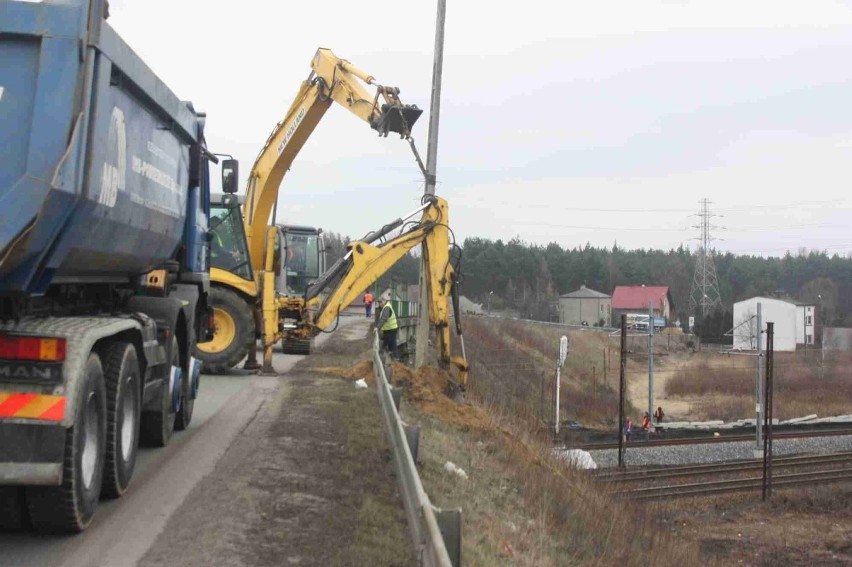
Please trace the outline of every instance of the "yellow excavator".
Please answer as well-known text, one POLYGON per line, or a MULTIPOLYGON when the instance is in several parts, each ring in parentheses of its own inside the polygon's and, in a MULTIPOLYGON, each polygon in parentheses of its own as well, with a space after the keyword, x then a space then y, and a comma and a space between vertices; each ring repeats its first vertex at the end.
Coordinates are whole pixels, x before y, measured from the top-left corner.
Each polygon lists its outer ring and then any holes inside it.
MULTIPOLYGON (((270 221, 284 175, 332 103, 336 102, 369 124, 381 137, 395 132, 408 141, 422 170, 422 164, 409 133, 423 111, 412 105, 401 104, 398 88, 378 85, 375 78, 321 47, 311 61, 311 74, 302 84, 284 119, 276 125, 252 167, 244 199, 237 196, 238 163, 233 159, 223 160, 223 196, 211 205, 211 294, 215 332, 213 340, 198 345, 198 355, 208 372, 228 371, 248 354, 247 368, 257 368, 255 346, 258 335, 264 346, 263 371, 272 372, 272 347, 280 340, 285 351, 308 353, 311 338, 326 328, 335 317, 406 252, 422 242, 435 261, 429 318, 442 330, 438 339, 447 344, 444 360, 449 362, 448 298, 453 287, 448 234, 446 202, 439 199, 426 202, 418 211, 424 213, 418 228, 380 247, 371 245, 376 239, 364 238, 309 291, 306 284, 321 275, 320 234, 314 229, 288 230, 270 221), (303 284, 299 290, 286 283, 288 273, 303 284), (290 259, 299 260, 302 271, 291 269, 290 259), (335 279, 348 290, 330 289, 335 279), (311 314, 322 302, 323 306, 314 318, 311 314), (368 92, 367 86, 375 87, 374 95, 368 92), (361 266, 368 266, 367 274, 361 272, 361 266), (320 293, 328 293, 324 303, 320 293)), ((384 238, 389 231, 382 229, 375 238, 384 238)))

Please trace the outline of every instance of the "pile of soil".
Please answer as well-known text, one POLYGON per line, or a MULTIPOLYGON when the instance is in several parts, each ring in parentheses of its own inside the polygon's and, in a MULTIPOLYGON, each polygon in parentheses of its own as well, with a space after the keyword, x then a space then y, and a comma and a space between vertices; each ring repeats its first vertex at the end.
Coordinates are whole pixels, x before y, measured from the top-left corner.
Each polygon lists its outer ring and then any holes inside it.
POLYGON ((375 385, 375 380, 372 361, 368 360, 364 360, 348 368, 336 367, 328 367, 316 368, 315 371, 320 373, 329 374, 353 381, 363 379, 371 386, 375 385))
MULTIPOLYGON (((405 390, 405 399, 421 410, 449 424, 468 429, 493 429, 492 421, 485 411, 468 403, 452 401, 445 393, 451 380, 450 375, 444 370, 430 366, 423 367, 415 372, 400 362, 392 362, 391 381, 394 386, 402 386, 405 390)), ((364 378, 371 387, 375 385, 372 360, 364 360, 350 367, 324 367, 313 369, 317 372, 328 374, 354 381, 364 378)))
POLYGON ((468 429, 484 429, 492 427, 491 419, 485 411, 468 403, 452 401, 445 393, 452 378, 447 372, 438 368, 430 366, 425 366, 415 371, 400 363, 392 362, 392 379, 394 384, 405 387, 405 398, 419 409, 449 424, 468 429))

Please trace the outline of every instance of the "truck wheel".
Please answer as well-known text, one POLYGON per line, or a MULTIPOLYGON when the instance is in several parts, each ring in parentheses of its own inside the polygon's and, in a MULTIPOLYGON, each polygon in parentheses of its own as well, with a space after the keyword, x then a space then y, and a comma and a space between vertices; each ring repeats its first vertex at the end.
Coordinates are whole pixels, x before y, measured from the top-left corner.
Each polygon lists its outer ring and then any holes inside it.
POLYGON ((282 339, 281 344, 282 350, 285 354, 304 355, 309 355, 312 347, 312 339, 282 339))
POLYGON ((215 329, 213 340, 197 344, 196 355, 203 363, 202 371, 208 373, 226 373, 240 362, 248 353, 249 348, 253 348, 255 344, 255 327, 251 307, 235 292, 219 287, 211 287, 209 302, 213 309, 215 329))
POLYGON ((39 530, 63 533, 81 532, 90 524, 97 506, 101 489, 105 451, 107 407, 103 368, 97 354, 91 353, 86 363, 76 402, 76 416, 73 424, 66 432, 64 456, 63 480, 61 485, 46 487, 27 487, 26 500, 32 525, 39 530))
POLYGON ((131 343, 118 342, 110 345, 103 354, 107 399, 107 422, 106 453, 103 485, 101 491, 102 496, 108 498, 117 498, 125 492, 133 474, 138 448, 138 442, 141 412, 140 385, 141 378, 136 349, 131 343))
POLYGON ((142 413, 141 430, 141 442, 147 446, 162 447, 167 445, 170 440, 174 430, 176 414, 170 380, 172 366, 180 367, 179 349, 177 338, 172 334, 171 345, 168 352, 169 365, 165 375, 163 385, 160 392, 160 403, 158 409, 154 411, 146 411, 142 413))
MULTIPOLYGON (((176 415, 175 430, 182 431, 187 429, 191 421, 194 408, 194 401, 192 387, 191 364, 188 362, 183 369, 184 375, 182 385, 180 407, 176 415)), ((188 345, 195 344, 193 339, 188 345)))

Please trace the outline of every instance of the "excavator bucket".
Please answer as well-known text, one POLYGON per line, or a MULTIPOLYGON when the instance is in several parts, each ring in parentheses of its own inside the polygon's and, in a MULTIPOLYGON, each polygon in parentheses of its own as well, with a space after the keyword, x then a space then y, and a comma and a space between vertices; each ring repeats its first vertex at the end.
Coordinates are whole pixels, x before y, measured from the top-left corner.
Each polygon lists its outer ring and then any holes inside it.
POLYGON ((382 113, 378 121, 373 127, 381 134, 386 135, 390 132, 398 133, 403 136, 409 135, 413 126, 419 118, 423 111, 415 105, 404 105, 394 106, 387 104, 383 104, 381 109, 382 113))

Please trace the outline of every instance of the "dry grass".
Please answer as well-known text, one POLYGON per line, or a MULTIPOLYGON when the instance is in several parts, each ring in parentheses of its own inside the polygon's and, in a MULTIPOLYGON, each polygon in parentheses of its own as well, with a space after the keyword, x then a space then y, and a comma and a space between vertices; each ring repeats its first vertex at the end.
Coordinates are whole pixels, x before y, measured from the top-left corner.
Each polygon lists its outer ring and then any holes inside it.
MULTIPOLYGON (((775 357, 774 396, 775 405, 774 415, 782 420, 812 414, 827 416, 848 414, 852 409, 852 355, 845 353, 829 353, 823 365, 818 351, 802 351, 794 353, 777 353, 775 357)), ((703 398, 695 407, 695 417, 701 419, 733 419, 754 417, 755 373, 753 358, 707 355, 696 359, 695 363, 685 366, 679 374, 671 378, 666 387, 668 395, 673 396, 703 398)))
POLYGON ((812 487, 777 489, 769 501, 761 503, 757 494, 752 493, 696 500, 677 500, 660 507, 661 521, 674 536, 700 543, 702 554, 726 565, 740 564, 773 567, 777 565, 852 565, 852 498, 852 489, 841 484, 812 487))
POLYGON ((421 476, 434 504, 448 508, 461 505, 463 509, 463 560, 465 565, 480 566, 500 564, 530 566, 571 565, 647 565, 664 556, 670 565, 703 565, 697 545, 676 541, 658 522, 658 516, 650 509, 615 499, 590 482, 585 473, 566 467, 551 456, 549 443, 534 434, 526 421, 506 415, 491 407, 492 429, 461 430, 405 405, 406 419, 426 425, 421 444, 421 476), (463 468, 470 477, 465 481, 443 471, 445 461, 451 461, 463 468))
MULTIPOLYGON (((474 318, 468 318, 465 323, 465 332, 467 356, 471 366, 471 390, 482 399, 508 413, 526 418, 536 418, 546 422, 551 419, 556 361, 560 336, 567 334, 570 340, 569 356, 562 370, 562 383, 560 404, 565 410, 562 417, 592 427, 614 427, 618 413, 617 402, 618 351, 606 334, 588 331, 572 331, 517 321, 474 318)), ((629 412, 636 413, 632 407, 629 412)))
MULTIPOLYGON (((675 541, 665 529, 661 529, 656 515, 639 506, 612 498, 590 482, 584 473, 567 467, 552 457, 550 440, 539 435, 538 416, 530 409, 516 414, 500 403, 479 398, 478 391, 494 391, 496 399, 516 403, 517 408, 529 408, 528 401, 537 401, 537 394, 525 397, 522 387, 504 389, 506 384, 490 384, 485 375, 473 372, 477 385, 468 392, 468 404, 454 404, 441 395, 442 385, 436 370, 412 372, 394 363, 393 376, 395 383, 408 385, 402 408, 404 420, 423 426, 419 469, 424 485, 434 504, 445 508, 463 507, 463 565, 484 566, 499 564, 529 566, 582 565, 587 566, 646 565, 658 557, 665 557, 670 564, 685 565, 701 564, 698 546, 675 541), (447 473, 443 467, 450 460, 468 472, 467 481, 447 473), (448 411, 447 404, 453 404, 453 411, 448 411)), ((536 330, 509 328, 500 329, 525 350, 521 355, 527 359, 549 361, 535 346, 536 330)), ((343 367, 333 374, 350 379, 367 371, 362 349, 349 344, 349 367, 341 360, 333 359, 343 367)), ((481 347, 468 332, 468 354, 481 347)), ((538 346, 544 349, 551 341, 546 337, 538 346)), ((574 354, 583 351, 576 340, 574 354)), ((314 366, 325 366, 329 361, 316 362, 314 366)), ((512 375, 499 374, 503 381, 512 375)))

